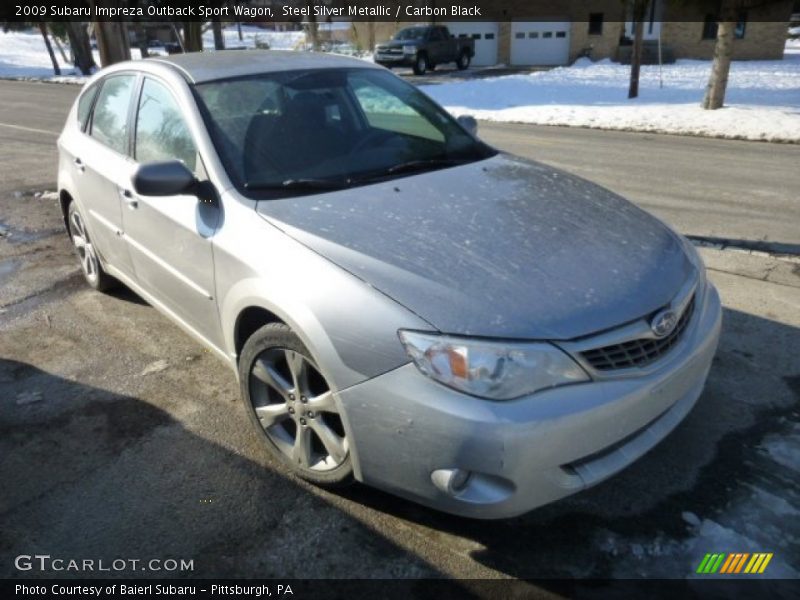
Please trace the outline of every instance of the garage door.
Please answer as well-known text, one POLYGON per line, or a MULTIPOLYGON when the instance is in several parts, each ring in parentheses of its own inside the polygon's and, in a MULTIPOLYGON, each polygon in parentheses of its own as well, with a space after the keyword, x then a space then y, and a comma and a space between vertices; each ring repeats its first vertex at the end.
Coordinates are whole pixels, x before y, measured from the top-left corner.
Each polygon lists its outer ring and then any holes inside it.
POLYGON ((472 61, 472 65, 477 66, 489 66, 497 64, 498 54, 498 43, 499 23, 495 22, 457 22, 446 24, 451 34, 455 37, 467 37, 475 40, 475 56, 472 61))
POLYGON ((569 55, 569 46, 570 22, 511 22, 511 65, 563 65, 568 63, 569 55))

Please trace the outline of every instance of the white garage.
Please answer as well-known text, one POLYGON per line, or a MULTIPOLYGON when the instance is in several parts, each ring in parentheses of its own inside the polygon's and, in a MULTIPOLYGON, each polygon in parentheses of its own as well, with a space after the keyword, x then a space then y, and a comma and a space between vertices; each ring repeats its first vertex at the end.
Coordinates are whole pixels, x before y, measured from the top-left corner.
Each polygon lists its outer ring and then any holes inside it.
POLYGON ((569 59, 570 37, 570 21, 561 22, 511 22, 511 65, 563 65, 568 63, 569 59))
POLYGON ((498 46, 499 22, 452 22, 454 23, 445 23, 453 37, 463 37, 475 39, 475 55, 471 64, 475 66, 489 66, 497 64, 498 60, 498 46))

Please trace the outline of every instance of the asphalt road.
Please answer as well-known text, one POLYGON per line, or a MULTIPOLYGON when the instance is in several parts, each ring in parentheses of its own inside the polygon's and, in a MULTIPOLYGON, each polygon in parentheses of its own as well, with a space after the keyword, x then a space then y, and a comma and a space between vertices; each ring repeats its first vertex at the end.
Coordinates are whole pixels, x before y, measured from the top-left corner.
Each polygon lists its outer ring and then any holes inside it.
MULTIPOLYGON (((55 198, 35 193, 55 188, 55 135, 77 87, 0 82, 0 482, 0 577, 59 575, 16 571, 13 561, 19 554, 46 554, 62 558, 127 559, 178 558, 194 560, 193 576, 530 578, 535 577, 683 577, 692 573, 706 552, 775 552, 768 574, 785 577, 800 576, 800 363, 800 263, 730 251, 703 251, 725 304, 723 337, 705 392, 685 422, 656 449, 623 473, 592 489, 519 518, 501 522, 477 522, 443 515, 361 486, 330 494, 298 481, 266 457, 240 403, 234 378, 215 358, 130 292, 94 293, 84 285, 61 224, 55 198)), ((652 190, 654 181, 669 182, 661 195, 635 199, 685 230, 750 239, 755 235, 796 244, 800 220, 788 188, 797 189, 797 147, 559 129, 485 126, 482 133, 496 145, 581 173, 624 192, 652 190), (731 178, 725 202, 713 203, 693 182, 702 162, 719 189, 731 178), (675 167, 643 169, 645 149, 674 158, 675 167), (615 155, 639 162, 619 164, 615 155)), ((527 589, 548 597, 554 587, 544 581, 527 589)), ((165 575, 125 570, 122 576, 165 575)))

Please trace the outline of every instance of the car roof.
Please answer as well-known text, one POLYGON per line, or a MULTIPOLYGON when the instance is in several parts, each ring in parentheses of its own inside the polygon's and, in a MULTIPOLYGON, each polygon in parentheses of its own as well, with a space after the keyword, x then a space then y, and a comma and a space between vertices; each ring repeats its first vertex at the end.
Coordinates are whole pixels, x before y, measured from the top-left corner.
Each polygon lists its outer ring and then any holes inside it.
POLYGON ((227 50, 210 52, 196 52, 159 57, 148 58, 147 61, 162 63, 171 66, 181 72, 186 79, 193 83, 200 83, 209 81, 281 71, 313 69, 348 68, 380 68, 370 62, 344 56, 322 53, 295 51, 251 50, 227 50))

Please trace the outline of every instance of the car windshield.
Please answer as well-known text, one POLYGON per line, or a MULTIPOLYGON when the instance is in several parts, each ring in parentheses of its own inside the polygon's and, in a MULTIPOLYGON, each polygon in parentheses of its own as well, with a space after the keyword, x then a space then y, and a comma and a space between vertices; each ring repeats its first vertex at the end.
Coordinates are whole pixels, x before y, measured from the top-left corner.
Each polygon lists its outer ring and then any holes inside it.
POLYGON ((198 99, 216 148, 235 185, 246 194, 261 197, 265 194, 353 186, 404 175, 417 171, 431 170, 487 158, 496 152, 466 132, 452 117, 413 86, 382 70, 367 68, 275 72, 246 78, 215 81, 196 85, 198 99))
POLYGON ((423 39, 427 30, 427 27, 411 27, 400 30, 396 33, 393 39, 402 41, 403 40, 412 40, 423 39))

